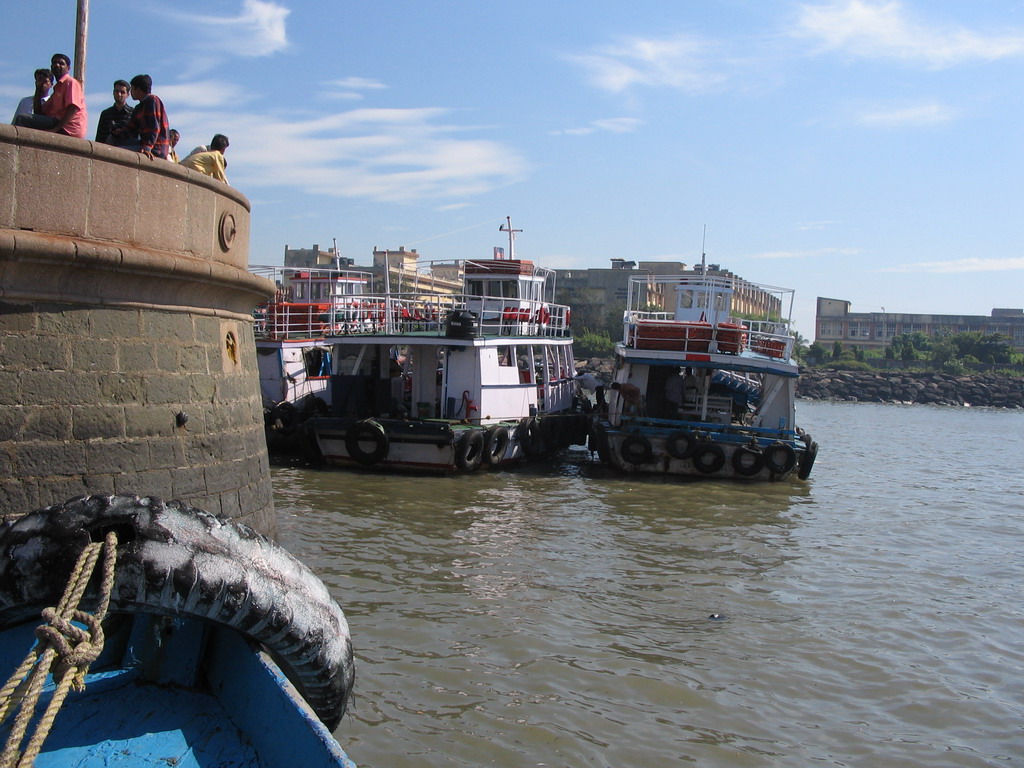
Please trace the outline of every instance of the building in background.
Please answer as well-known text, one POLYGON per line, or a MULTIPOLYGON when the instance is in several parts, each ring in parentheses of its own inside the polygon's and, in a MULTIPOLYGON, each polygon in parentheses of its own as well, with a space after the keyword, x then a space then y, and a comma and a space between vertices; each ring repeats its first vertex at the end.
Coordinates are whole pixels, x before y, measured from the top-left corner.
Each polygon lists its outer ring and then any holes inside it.
POLYGON ((845 347, 854 347, 869 350, 881 350, 890 345, 894 336, 920 332, 932 337, 941 332, 955 333, 976 332, 1004 335, 1016 350, 1024 352, 1024 308, 994 308, 989 316, 891 313, 883 310, 876 312, 850 312, 851 302, 839 299, 818 297, 816 310, 815 341, 827 347, 838 341, 845 347))
POLYGON ((325 251, 321 250, 318 244, 314 244, 311 249, 290 249, 286 244, 284 258, 284 265, 289 267, 310 268, 349 268, 353 266, 353 259, 340 256, 336 247, 330 248, 325 251))
MULTIPOLYGON (((613 258, 609 268, 572 269, 557 270, 557 301, 570 305, 574 314, 574 325, 577 330, 585 327, 591 330, 607 328, 611 331, 613 324, 620 323, 627 296, 628 285, 631 278, 644 273, 652 277, 677 276, 681 278, 700 275, 704 267, 700 264, 690 267, 683 262, 635 261, 613 258)), ((792 307, 782 307, 778 298, 767 293, 717 264, 709 264, 706 268, 709 274, 723 277, 731 281, 734 292, 732 306, 733 314, 761 318, 787 318, 792 307)), ((640 300, 654 311, 673 312, 675 305, 675 297, 670 284, 652 282, 647 285, 647 295, 640 300)))

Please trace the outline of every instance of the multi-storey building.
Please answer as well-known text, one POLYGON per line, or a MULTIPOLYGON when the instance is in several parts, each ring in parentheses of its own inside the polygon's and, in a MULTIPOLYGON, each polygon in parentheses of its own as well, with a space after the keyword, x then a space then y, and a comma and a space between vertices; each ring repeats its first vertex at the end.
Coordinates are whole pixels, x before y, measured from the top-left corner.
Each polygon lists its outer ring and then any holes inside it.
POLYGON ((330 248, 322 251, 317 243, 310 249, 290 249, 286 244, 284 258, 284 265, 288 267, 309 268, 352 268, 353 262, 352 258, 341 257, 336 248, 330 248))
POLYGON ((990 316, 964 315, 912 314, 885 312, 850 312, 851 302, 839 299, 817 297, 815 341, 827 347, 839 341, 846 347, 854 347, 869 350, 880 350, 889 345, 894 336, 917 332, 933 336, 940 332, 958 333, 967 332, 979 332, 1006 336, 1017 350, 1024 351, 1024 308, 994 308, 990 316))
MULTIPOLYGON (((677 262, 644 261, 636 262, 617 258, 611 260, 611 268, 600 268, 557 270, 558 300, 573 306, 589 304, 609 309, 625 305, 629 279, 645 273, 653 277, 676 276, 683 277, 701 274, 702 266, 688 267, 685 263, 677 262)), ((780 305, 779 299, 717 264, 711 264, 706 266, 708 274, 730 278, 733 285, 732 309, 735 314, 760 317, 779 317, 791 309, 780 305)), ((674 311, 675 296, 665 294, 668 285, 651 281, 647 287, 647 297, 640 302, 649 306, 653 310, 674 311)))

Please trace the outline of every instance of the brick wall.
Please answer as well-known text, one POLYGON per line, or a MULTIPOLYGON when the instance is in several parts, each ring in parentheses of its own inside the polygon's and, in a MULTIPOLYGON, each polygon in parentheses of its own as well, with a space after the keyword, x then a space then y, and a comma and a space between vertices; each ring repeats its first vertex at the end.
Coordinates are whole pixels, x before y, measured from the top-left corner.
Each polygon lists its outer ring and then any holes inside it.
POLYGON ((0 514, 21 513, 84 493, 131 493, 183 500, 207 510, 241 519, 271 536, 275 528, 250 310, 273 286, 246 272, 249 202, 233 188, 165 161, 151 161, 138 154, 52 134, 0 126, 0 514))

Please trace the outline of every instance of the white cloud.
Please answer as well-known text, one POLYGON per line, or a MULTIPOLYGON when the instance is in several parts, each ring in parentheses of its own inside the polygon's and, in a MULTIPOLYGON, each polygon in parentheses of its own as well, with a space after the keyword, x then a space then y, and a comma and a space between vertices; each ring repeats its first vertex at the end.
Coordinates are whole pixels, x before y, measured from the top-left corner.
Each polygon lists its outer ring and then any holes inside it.
POLYGON ((993 60, 1024 55, 1024 32, 981 33, 961 26, 948 25, 944 26, 931 25, 913 18, 900 1, 873 2, 866 0, 842 0, 822 5, 804 4, 801 8, 795 33, 799 36, 817 40, 822 50, 845 52, 854 56, 873 59, 886 58, 918 63, 937 69, 975 60, 993 60))
POLYGON ((643 121, 635 118, 619 117, 594 120, 586 126, 552 131, 551 135, 588 135, 599 131, 620 134, 633 132, 643 125, 643 121))
POLYGON ((863 112, 857 116, 857 122, 863 125, 885 127, 920 126, 931 125, 949 122, 955 117, 954 111, 944 105, 932 103, 896 109, 880 110, 863 112))
POLYGON ((342 79, 328 82, 327 85, 346 90, 367 90, 386 89, 388 86, 376 80, 365 78, 352 76, 342 79))
POLYGON ((1006 258, 970 258, 946 261, 924 262, 902 265, 881 269, 880 272, 907 273, 924 273, 943 274, 977 272, 995 272, 1024 270, 1024 257, 1010 257, 1006 258))
POLYGON ((707 66, 711 46, 705 41, 686 35, 678 35, 661 39, 653 38, 631 38, 617 45, 605 46, 590 53, 571 55, 567 58, 585 70, 593 86, 612 93, 622 93, 635 86, 664 87, 693 92, 704 91, 721 83, 726 79, 724 74, 710 71, 707 66))
POLYGON ((278 186, 299 189, 309 194, 392 202, 430 199, 443 201, 477 195, 514 182, 526 176, 528 164, 515 149, 496 141, 464 136, 478 127, 441 123, 450 111, 439 108, 412 109, 360 109, 305 118, 289 115, 287 120, 273 115, 232 113, 209 115, 198 131, 203 137, 212 130, 234 136, 229 156, 232 182, 244 187, 278 186))
MULTIPOLYGON (((182 84, 170 85, 154 84, 153 90, 167 106, 168 111, 174 118, 178 112, 188 109, 199 109, 220 108, 224 107, 224 85, 222 81, 208 80, 200 80, 182 84)), ((232 101, 240 105, 252 101, 252 96, 239 87, 233 86, 231 93, 232 101)))
MULTIPOLYGON (((202 58, 202 69, 208 68, 225 56, 258 57, 267 56, 284 50, 288 44, 285 21, 291 10, 269 0, 244 0, 240 13, 234 16, 218 16, 181 13, 173 9, 161 8, 159 12, 188 27, 190 33, 202 38, 201 46, 206 53, 202 58)), ((195 60, 190 62, 190 72, 201 71, 195 60)))

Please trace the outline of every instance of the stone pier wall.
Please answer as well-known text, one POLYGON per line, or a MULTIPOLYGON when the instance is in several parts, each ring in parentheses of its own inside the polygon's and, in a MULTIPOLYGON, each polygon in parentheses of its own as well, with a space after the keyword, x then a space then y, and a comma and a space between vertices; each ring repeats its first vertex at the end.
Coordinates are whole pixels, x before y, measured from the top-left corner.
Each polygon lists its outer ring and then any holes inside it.
POLYGON ((115 148, 37 131, 0 126, 0 514, 18 514, 84 493, 131 493, 183 500, 207 510, 240 519, 273 536, 275 529, 250 309, 273 291, 273 284, 247 273, 249 201, 231 187, 173 164, 115 148))
POLYGON ((970 405, 978 407, 1024 408, 1024 378, 998 374, 953 375, 927 371, 840 371, 828 369, 807 369, 802 374, 798 384, 798 395, 809 399, 947 405, 970 405))

